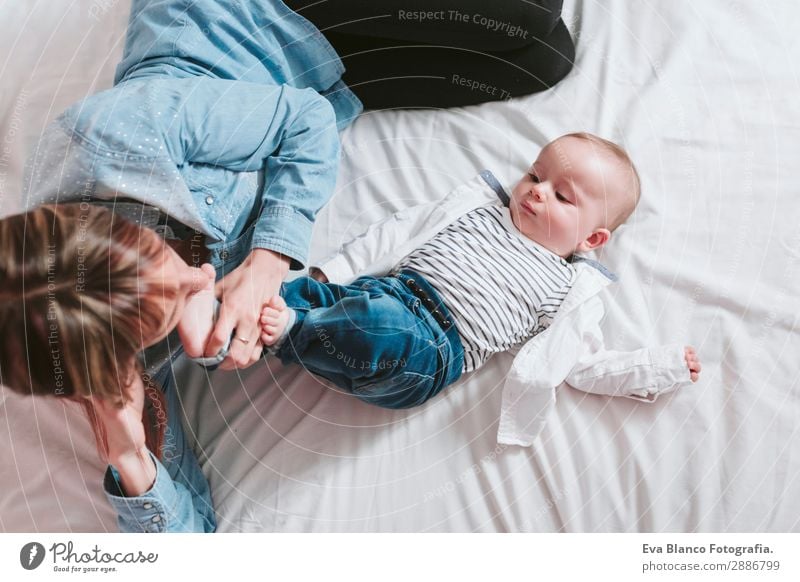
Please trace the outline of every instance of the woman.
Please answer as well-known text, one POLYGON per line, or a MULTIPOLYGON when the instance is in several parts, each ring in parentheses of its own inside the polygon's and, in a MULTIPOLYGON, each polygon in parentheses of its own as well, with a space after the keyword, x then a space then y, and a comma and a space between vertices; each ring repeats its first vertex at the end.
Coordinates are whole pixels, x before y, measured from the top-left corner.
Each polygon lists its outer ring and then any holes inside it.
POLYGON ((246 367, 257 361, 261 353, 257 322, 260 306, 277 291, 288 270, 304 268, 314 219, 334 191, 339 155, 338 129, 349 124, 361 109, 360 103, 341 81, 343 67, 331 46, 312 25, 277 1, 195 0, 134 0, 122 61, 117 68, 114 87, 72 105, 47 128, 29 163, 25 208, 54 203, 102 204, 193 249, 195 266, 205 261, 204 253, 221 278, 216 287, 222 304, 214 336, 206 347, 206 356, 215 356, 235 331, 235 339, 222 368, 246 367))
POLYGON ((190 268, 156 233, 121 219, 105 208, 69 204, 43 207, 0 220, 0 280, 0 325, 9 339, 0 351, 0 382, 23 394, 64 398, 84 407, 94 430, 99 452, 110 463, 104 481, 105 494, 117 513, 121 531, 214 531, 215 519, 208 485, 183 435, 170 365, 164 366, 153 378, 146 374, 137 356, 142 349, 161 341, 176 324, 187 302, 210 278, 207 270, 190 268))
POLYGON ((213 531, 215 522, 208 486, 182 434, 170 364, 182 352, 178 342, 164 341, 195 292, 215 273, 221 305, 213 334, 197 355, 216 356, 230 343, 221 368, 246 367, 262 357, 257 318, 266 299, 276 293, 288 270, 304 268, 314 216, 333 193, 338 165, 340 129, 352 121, 362 106, 340 79, 344 68, 330 45, 315 27, 277 1, 195 0, 133 0, 123 59, 117 69, 114 87, 73 105, 48 126, 28 165, 25 202, 30 212, 0 221, 1 324, 12 340, 4 343, 0 364, 1 382, 24 394, 60 396, 79 402, 86 410, 97 437, 98 449, 109 461, 104 487, 123 531, 213 531))

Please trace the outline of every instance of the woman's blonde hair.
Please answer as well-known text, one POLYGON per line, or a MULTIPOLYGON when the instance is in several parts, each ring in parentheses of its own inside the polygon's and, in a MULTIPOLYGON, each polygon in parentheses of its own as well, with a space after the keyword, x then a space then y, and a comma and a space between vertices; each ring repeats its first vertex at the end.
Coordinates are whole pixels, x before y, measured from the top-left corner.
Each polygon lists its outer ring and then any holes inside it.
MULTIPOLYGON (((164 325, 163 294, 174 292, 153 286, 155 277, 145 275, 155 273, 163 261, 164 244, 156 234, 118 217, 109 210, 83 203, 44 206, 0 220, 0 326, 5 336, 0 356, 0 382, 20 394, 61 397, 81 402, 89 417, 101 452, 107 453, 106 437, 88 398, 93 396, 121 406, 136 375, 142 372, 136 355, 154 339, 164 325)), ((149 449, 158 455, 163 438, 163 423, 155 427, 143 416, 149 449)), ((160 390, 146 390, 147 398, 165 404, 160 390)))

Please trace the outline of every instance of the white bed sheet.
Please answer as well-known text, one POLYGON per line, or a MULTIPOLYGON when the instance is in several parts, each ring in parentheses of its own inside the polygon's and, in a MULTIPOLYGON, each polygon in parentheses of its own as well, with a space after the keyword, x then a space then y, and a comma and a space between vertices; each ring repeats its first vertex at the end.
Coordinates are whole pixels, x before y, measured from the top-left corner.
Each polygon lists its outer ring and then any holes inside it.
MULTIPOLYGON (((800 182, 793 171, 800 146, 799 45, 791 23, 800 18, 800 5, 784 2, 569 2, 564 15, 577 40, 576 69, 553 91, 512 101, 454 110, 367 113, 343 134, 344 155, 336 196, 317 221, 312 253, 317 259, 372 223, 406 206, 438 197, 485 167, 509 184, 518 177, 545 142, 567 131, 587 130, 621 142, 633 156, 643 177, 643 199, 636 214, 599 258, 622 277, 606 294, 608 313, 603 327, 612 347, 623 349, 675 341, 696 345, 705 366, 699 383, 650 405, 589 395, 562 386, 555 410, 534 448, 500 447, 495 442, 502 384, 511 357, 502 354, 421 408, 408 411, 381 411, 324 386, 303 370, 268 360, 241 374, 186 368, 180 382, 188 423, 210 481, 222 531, 800 531, 800 397, 796 297, 800 296, 800 182)), ((0 149, 0 214, 17 210, 21 163, 45 123, 76 98, 109 85, 123 37, 128 5, 80 1, 56 6, 42 1, 24 5, 0 3, 2 75, 0 149)), ((115 529, 114 519, 100 492, 101 467, 82 416, 56 403, 31 401, 0 391, 0 531, 74 531, 115 529)))

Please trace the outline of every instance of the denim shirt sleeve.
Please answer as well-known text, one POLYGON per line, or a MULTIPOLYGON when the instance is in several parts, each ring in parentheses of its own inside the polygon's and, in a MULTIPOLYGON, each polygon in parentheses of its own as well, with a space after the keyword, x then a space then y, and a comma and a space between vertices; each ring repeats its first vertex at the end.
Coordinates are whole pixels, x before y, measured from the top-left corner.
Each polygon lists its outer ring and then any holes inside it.
POLYGON ((264 171, 265 177, 259 201, 227 200, 224 208, 195 201, 194 205, 212 225, 229 224, 232 213, 250 212, 255 202, 258 207, 251 247, 269 249, 289 256, 292 269, 302 269, 306 264, 312 226, 317 213, 330 198, 334 190, 339 158, 339 138, 334 110, 330 102, 312 89, 299 89, 286 85, 269 85, 204 77, 139 79, 127 81, 108 91, 92 96, 65 112, 70 130, 99 153, 109 152, 104 164, 110 168, 116 158, 127 160, 123 172, 130 174, 139 164, 150 184, 162 173, 155 170, 157 161, 167 162, 175 171, 189 165, 217 167, 236 172, 264 171), (119 131, 123 126, 131 129, 119 131))
POLYGON ((153 533, 168 532, 213 532, 215 528, 214 519, 198 510, 192 494, 185 485, 173 480, 164 465, 149 453, 156 467, 156 479, 151 488, 140 496, 132 497, 125 497, 119 485, 119 474, 113 466, 108 466, 104 480, 104 490, 107 498, 117 513, 120 531, 126 533, 149 532, 153 533))
POLYGON ((150 489, 141 495, 127 498, 123 493, 119 484, 119 474, 113 466, 108 467, 104 481, 104 491, 110 503, 117 513, 119 529, 123 532, 213 532, 216 528, 216 520, 210 488, 183 430, 181 408, 170 366, 157 371, 154 380, 163 388, 167 414, 161 451, 161 462, 150 452, 156 468, 156 478, 150 489))
POLYGON ((265 170, 265 182, 251 247, 269 249, 291 257, 293 269, 302 269, 306 264, 312 226, 318 211, 331 197, 335 184, 339 158, 339 139, 335 114, 329 102, 312 89, 298 89, 285 85, 270 86, 243 82, 201 78, 176 80, 164 85, 167 91, 176 91, 174 106, 178 118, 156 117, 168 122, 161 126, 166 148, 175 163, 210 164, 241 172, 265 170))

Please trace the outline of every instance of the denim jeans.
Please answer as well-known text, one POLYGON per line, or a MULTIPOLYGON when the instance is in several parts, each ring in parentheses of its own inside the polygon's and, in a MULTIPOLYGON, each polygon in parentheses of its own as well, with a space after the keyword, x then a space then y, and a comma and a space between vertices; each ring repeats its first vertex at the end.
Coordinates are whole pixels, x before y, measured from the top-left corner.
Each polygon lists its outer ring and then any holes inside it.
POLYGON ((435 301, 446 319, 450 319, 450 314, 428 282, 413 272, 405 271, 395 277, 361 277, 348 285, 321 283, 305 276, 282 285, 281 294, 289 307, 295 310, 298 318, 276 354, 283 363, 299 363, 313 373, 350 392, 363 401, 387 408, 407 408, 420 405, 460 377, 463 364, 463 351, 455 324, 445 331, 404 282, 410 277, 435 301))

